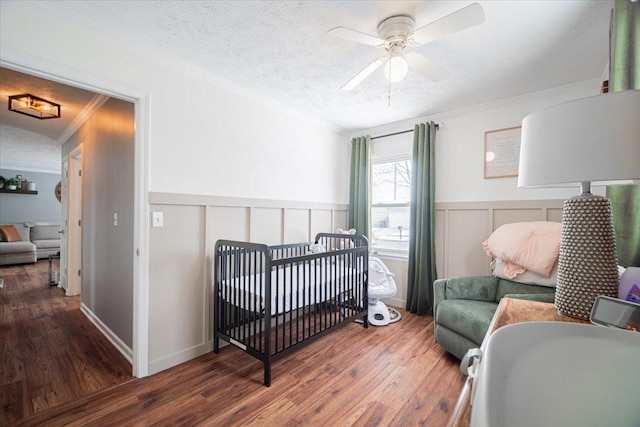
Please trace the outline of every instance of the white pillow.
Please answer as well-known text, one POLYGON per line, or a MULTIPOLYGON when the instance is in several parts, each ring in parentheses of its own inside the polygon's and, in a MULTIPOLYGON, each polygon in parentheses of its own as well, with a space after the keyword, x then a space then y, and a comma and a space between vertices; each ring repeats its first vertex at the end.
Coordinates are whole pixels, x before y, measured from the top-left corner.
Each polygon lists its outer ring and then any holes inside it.
POLYGON ((501 259, 497 258, 492 263, 493 270, 492 274, 497 277, 517 282, 555 288, 557 283, 557 276, 558 264, 556 262, 549 277, 547 277, 540 275, 528 270, 512 278, 508 277, 505 271, 505 265, 501 259))

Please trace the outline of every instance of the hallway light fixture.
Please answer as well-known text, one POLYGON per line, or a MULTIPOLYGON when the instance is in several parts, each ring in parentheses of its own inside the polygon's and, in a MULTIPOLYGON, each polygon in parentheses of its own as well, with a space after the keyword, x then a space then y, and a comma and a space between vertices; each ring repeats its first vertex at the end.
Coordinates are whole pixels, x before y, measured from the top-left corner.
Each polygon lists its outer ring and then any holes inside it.
POLYGON ((30 94, 22 94, 18 95, 9 96, 9 110, 39 119, 48 119, 59 118, 61 115, 61 105, 30 94))

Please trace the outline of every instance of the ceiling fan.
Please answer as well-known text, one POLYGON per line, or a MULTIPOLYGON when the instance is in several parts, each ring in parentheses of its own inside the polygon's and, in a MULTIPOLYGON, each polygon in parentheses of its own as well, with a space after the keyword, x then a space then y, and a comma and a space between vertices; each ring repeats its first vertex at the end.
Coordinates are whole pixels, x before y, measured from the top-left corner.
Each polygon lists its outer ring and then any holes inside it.
POLYGON ((337 27, 329 30, 328 34, 335 37, 357 42, 385 49, 386 55, 376 59, 357 74, 342 87, 343 90, 352 90, 378 68, 384 64, 385 77, 392 83, 402 80, 406 75, 409 67, 423 74, 434 82, 440 81, 446 77, 448 71, 416 51, 405 51, 406 46, 415 47, 447 36, 454 33, 474 26, 484 22, 485 16, 482 8, 478 3, 474 3, 424 26, 414 30, 415 21, 411 16, 405 15, 392 16, 382 21, 378 26, 378 37, 342 27, 337 27))

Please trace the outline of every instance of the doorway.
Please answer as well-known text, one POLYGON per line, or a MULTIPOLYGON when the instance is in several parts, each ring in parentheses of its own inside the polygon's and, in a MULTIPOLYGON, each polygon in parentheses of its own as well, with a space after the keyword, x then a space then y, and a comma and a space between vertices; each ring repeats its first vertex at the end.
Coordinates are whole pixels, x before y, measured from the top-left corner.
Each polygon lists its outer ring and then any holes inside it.
MULTIPOLYGON (((132 230, 129 237, 133 249, 127 262, 131 267, 131 287, 128 294, 133 295, 132 308, 132 318, 128 329, 132 337, 126 345, 128 352, 125 356, 131 361, 133 376, 142 377, 148 375, 148 254, 148 206, 146 200, 148 188, 147 172, 148 152, 148 94, 137 89, 120 84, 112 84, 99 81, 93 76, 84 74, 78 70, 70 69, 42 61, 35 58, 22 59, 18 63, 5 58, 0 58, 0 66, 57 83, 87 90, 112 98, 130 103, 134 109, 131 119, 133 123, 131 160, 132 170, 131 178, 132 196, 130 201, 132 230), (61 75, 68 76, 62 79, 61 75)), ((67 169, 71 170, 75 161, 82 168, 86 161, 85 146, 77 157, 70 156, 67 161, 67 169)), ((83 246, 82 260, 78 263, 96 262, 96 254, 83 246)), ((123 352, 122 342, 118 340, 118 334, 110 335, 103 330, 111 342, 123 352)), ((102 318, 98 313, 98 318, 90 318, 94 324, 109 327, 108 322, 101 322, 102 318)), ((86 242, 89 237, 86 232, 76 236, 79 240, 86 242)), ((86 221, 86 213, 82 210, 75 215, 80 218, 82 222, 86 221)), ((96 198, 96 207, 100 210, 100 199, 96 198)), ((80 189, 84 187, 83 181, 75 188, 80 189)), ((111 183, 103 182, 105 188, 109 187, 111 183)), ((66 279, 68 284, 72 283, 68 274, 66 279)), ((67 252, 67 257, 71 258, 72 252, 67 252)), ((67 186, 70 198, 72 190, 67 186)), ((83 188, 78 194, 87 192, 83 188)))

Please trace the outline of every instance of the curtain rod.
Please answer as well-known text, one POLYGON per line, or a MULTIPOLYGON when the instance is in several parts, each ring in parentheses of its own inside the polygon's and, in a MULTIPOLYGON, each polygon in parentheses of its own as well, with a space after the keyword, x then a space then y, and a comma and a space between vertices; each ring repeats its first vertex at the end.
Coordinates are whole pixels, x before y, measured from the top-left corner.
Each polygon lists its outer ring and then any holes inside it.
MULTIPOLYGON (((394 136, 407 133, 414 132, 414 129, 408 129, 410 130, 398 131, 398 132, 381 135, 379 136, 371 137, 371 141, 372 140, 393 136, 394 136)), ((440 123, 436 123, 435 126, 436 130, 440 130, 440 124, 444 125, 443 121, 440 123)))

